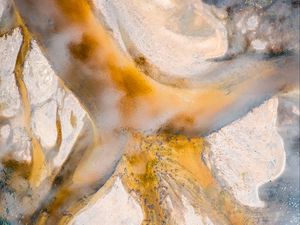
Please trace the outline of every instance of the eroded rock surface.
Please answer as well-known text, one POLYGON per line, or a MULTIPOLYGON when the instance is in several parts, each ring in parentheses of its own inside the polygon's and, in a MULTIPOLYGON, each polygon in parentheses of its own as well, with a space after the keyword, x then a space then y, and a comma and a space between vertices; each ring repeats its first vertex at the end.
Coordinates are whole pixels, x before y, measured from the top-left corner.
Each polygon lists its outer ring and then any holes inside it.
MULTIPOLYGON (((226 8, 212 6, 196 1, 147 1, 143 4, 138 1, 129 2, 124 0, 105 1, 96 0, 96 9, 101 11, 104 20, 122 49, 140 63, 149 62, 169 75, 182 76, 194 76, 216 64, 211 60, 220 57, 234 57, 245 52, 255 52, 271 55, 281 54, 299 49, 297 32, 290 32, 298 25, 295 21, 299 16, 285 3, 278 1, 272 4, 267 1, 247 1, 247 8, 239 7, 239 2, 226 8), (266 13, 261 9, 268 6, 266 13)), ((23 69, 24 79, 29 98, 30 123, 31 135, 22 118, 24 110, 14 74, 16 59, 22 40, 20 29, 15 29, 12 33, 0 38, 0 157, 8 155, 15 161, 21 164, 21 172, 14 174, 10 167, 6 168, 0 164, 0 205, 0 224, 3 216, 15 224, 25 217, 30 217, 51 190, 51 180, 46 180, 58 172, 70 155, 87 120, 87 115, 74 95, 60 82, 48 61, 43 55, 37 43, 32 41, 23 69), (28 167, 33 161, 33 135, 40 143, 46 159, 44 178, 46 185, 33 190, 26 179, 28 167)), ((214 174, 224 190, 229 190, 241 204, 240 206, 265 207, 278 215, 276 225, 296 224, 299 219, 299 187, 295 183, 300 175, 292 170, 299 165, 298 138, 297 122, 299 118, 299 108, 294 97, 280 96, 274 97, 236 121, 208 136, 209 149, 205 161, 214 173, 211 179, 214 184, 214 174), (261 191, 259 196, 258 189, 262 184, 261 191), (277 193, 281 193, 278 198, 274 197, 277 193)), ((208 195, 203 187, 208 176, 200 176, 210 174, 197 148, 187 161, 180 152, 180 141, 173 156, 169 154, 167 146, 162 147, 166 140, 145 137, 146 142, 153 141, 158 147, 152 149, 152 153, 146 150, 152 148, 152 143, 147 143, 148 147, 127 156, 129 162, 123 172, 131 169, 133 173, 116 179, 112 187, 101 189, 89 200, 88 205, 79 212, 71 223, 77 225, 92 224, 137 225, 145 219, 141 207, 148 208, 147 199, 156 205, 156 213, 161 209, 161 202, 157 202, 156 196, 165 197, 161 200, 167 209, 164 213, 179 224, 194 225, 212 225, 214 221, 222 221, 226 216, 212 205, 223 196, 208 195), (141 185, 141 174, 146 178, 153 178, 155 182, 150 181, 145 187, 141 185), (133 191, 142 190, 138 204, 133 191), (140 162, 134 160, 136 156, 143 158, 140 162), (189 198, 183 195, 191 191, 189 198), (172 182, 174 186, 167 184, 166 180, 172 182), (206 203, 199 207, 194 206, 200 203, 206 203), (141 172, 141 167, 149 169, 141 172), (123 187, 121 180, 127 181, 123 187), (197 172, 191 176, 190 171, 197 172)), ((0 0, 0 34, 8 29, 1 24, 12 25, 11 2, 0 0)), ((273 219, 271 213, 261 220, 263 225, 273 219)), ((153 208, 150 204, 148 215, 152 220, 153 208)), ((211 186, 219 191, 217 183, 211 186)), ((238 219, 242 216, 235 212, 238 219)), ((16 164, 9 164, 13 169, 16 164)), ((233 199, 233 205, 237 205, 233 199)))
POLYGON ((16 115, 20 109, 20 98, 16 83, 14 74, 14 70, 18 53, 22 42, 22 37, 21 33, 19 29, 15 29, 11 35, 6 35, 0 39, 0 60, 1 64, 0 71, 0 107, 1 105, 0 112, 0 117, 4 117, 8 118, 16 115))
POLYGON ((137 202, 127 193, 122 184, 121 179, 117 178, 113 185, 111 189, 106 191, 106 195, 102 198, 96 200, 92 200, 88 207, 81 212, 70 224, 77 225, 96 225, 100 224, 105 225, 112 225, 110 224, 119 225, 140 225, 143 219, 143 214, 141 209, 137 202))
POLYGON ((54 95, 58 87, 58 79, 53 70, 49 64, 46 58, 42 54, 40 49, 34 40, 31 44, 31 49, 27 56, 24 67, 24 79, 30 98, 30 102, 32 105, 36 105, 44 103, 54 95))
POLYGON ((279 100, 277 126, 278 133, 280 134, 283 139, 286 156, 286 165, 280 177, 265 184, 260 189, 260 198, 266 202, 266 206, 268 210, 266 217, 274 218, 274 224, 279 225, 295 225, 299 224, 300 218, 300 214, 299 210, 300 206, 300 185, 299 180, 300 172, 300 156, 299 152, 300 146, 299 137, 300 139, 299 124, 300 120, 299 113, 300 107, 299 90, 295 90, 293 91, 279 95, 279 100), (275 213, 277 217, 273 217, 275 213))
POLYGON ((214 64, 206 60, 224 56, 228 48, 227 38, 227 33, 223 21, 216 16, 218 9, 214 9, 198 1, 189 0, 184 2, 176 1, 147 1, 143 2, 137 1, 130 1, 123 0, 109 1, 96 0, 95 4, 97 8, 107 24, 113 30, 113 35, 118 42, 122 49, 136 57, 143 56, 153 64, 159 68, 163 73, 171 74, 175 76, 189 76, 209 70, 214 64))
POLYGON ((47 59, 43 56, 37 43, 33 41, 25 58, 24 68, 20 67, 19 71, 23 72, 25 84, 21 92, 17 84, 15 72, 17 65, 17 59, 23 39, 20 28, 16 28, 10 33, 6 34, 0 38, 0 113, 0 152, 1 162, 5 163, 5 166, 0 163, 1 191, 0 202, 1 206, 0 215, 0 219, 5 218, 13 222, 34 212, 48 192, 50 187, 47 180, 45 185, 39 189, 33 190, 24 176, 28 176, 29 166, 33 161, 33 149, 34 145, 32 137, 36 137, 41 144, 42 150, 46 157, 47 171, 43 172, 43 179, 47 179, 53 171, 58 172, 69 155, 73 146, 79 135, 85 122, 85 112, 78 101, 68 89, 60 82, 52 68, 49 64, 47 59), (28 112, 26 107, 29 107, 32 116, 28 122, 25 115, 28 112), (21 94, 28 93, 29 99, 29 106, 21 94), (19 163, 23 168, 20 173, 19 169, 19 163))
POLYGON ((244 204, 255 207, 259 207, 264 205, 258 196, 258 187, 264 183, 275 179, 283 170, 285 166, 285 153, 282 139, 277 130, 276 121, 277 123, 277 116, 278 98, 274 97, 250 112, 244 117, 221 129, 219 131, 208 136, 207 139, 211 151, 209 159, 216 174, 219 179, 226 182, 232 190, 236 198, 244 204))

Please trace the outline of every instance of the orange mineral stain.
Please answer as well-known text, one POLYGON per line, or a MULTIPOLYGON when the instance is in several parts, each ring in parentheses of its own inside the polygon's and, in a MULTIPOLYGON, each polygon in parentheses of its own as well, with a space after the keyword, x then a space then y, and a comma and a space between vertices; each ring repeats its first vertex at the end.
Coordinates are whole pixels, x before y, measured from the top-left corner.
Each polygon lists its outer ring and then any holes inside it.
POLYGON ((168 195, 171 199, 173 205, 182 205, 181 198, 177 195, 181 193, 187 196, 201 216, 207 215, 216 224, 248 225, 254 224, 249 214, 247 216, 247 210, 234 200, 228 193, 223 191, 202 159, 204 144, 202 138, 194 138, 190 139, 180 135, 175 136, 166 134, 149 136, 144 136, 139 134, 135 134, 132 143, 127 147, 128 151, 125 154, 118 171, 124 185, 127 189, 137 200, 141 205, 144 212, 144 217, 143 224, 148 225, 158 225, 165 224, 169 225, 176 224, 175 218, 171 216, 172 209, 168 207, 165 200, 166 196, 163 190, 167 190, 168 195))
MULTIPOLYGON (((166 202, 166 196, 179 207, 183 208, 180 194, 184 194, 199 214, 209 217, 214 224, 237 225, 250 225, 254 224, 251 210, 238 203, 229 193, 220 186, 203 159, 203 150, 205 146, 203 138, 197 136, 208 129, 223 111, 229 108, 238 100, 243 100, 242 96, 260 81, 257 76, 234 85, 232 90, 221 85, 205 85, 200 89, 179 88, 162 84, 146 75, 137 68, 133 61, 124 56, 116 46, 102 24, 98 21, 93 12, 89 1, 81 0, 56 0, 51 3, 56 7, 51 19, 57 33, 68 29, 77 31, 75 35, 69 34, 67 43, 64 43, 69 56, 66 70, 69 74, 60 74, 67 84, 81 101, 81 103, 93 120, 94 135, 96 139, 75 161, 66 161, 76 171, 68 171, 68 177, 58 187, 55 195, 37 213, 37 224, 67 224, 71 217, 75 216, 78 211, 87 204, 86 198, 95 194, 97 185, 108 177, 99 177, 97 164, 106 163, 106 158, 94 158, 108 140, 118 142, 119 134, 123 131, 132 134, 129 144, 123 146, 126 150, 116 171, 113 164, 105 175, 116 174, 120 176, 125 187, 139 202, 144 212, 143 225, 176 225, 166 202), (97 121, 104 111, 106 115, 117 115, 117 125, 113 122, 103 130, 101 120, 97 121), (108 93, 116 93, 116 98, 102 93, 108 93), (89 174, 86 174, 84 168, 88 168, 89 174), (196 138, 188 138, 188 134, 196 138), (150 130, 151 135, 145 135, 150 130), (73 204, 77 205, 74 210, 73 204)), ((30 106, 27 91, 23 81, 22 70, 25 56, 29 48, 30 36, 22 22, 22 27, 24 34, 24 42, 19 54, 16 66, 16 77, 24 108, 24 116, 27 129, 33 141, 32 162, 32 168, 29 180, 33 186, 38 186, 41 181, 46 170, 45 158, 41 146, 32 133, 30 126, 30 106)), ((249 72, 253 75, 262 70, 261 77, 270 78, 274 71, 272 65, 263 62, 249 72)), ((58 131, 59 136, 57 145, 60 145, 62 133, 58 131)), ((42 3, 36 0, 33 4, 42 7, 42 3)), ((61 122, 57 120, 57 129, 61 130, 61 122)), ((71 123, 75 126, 77 121, 71 118, 71 123)), ((47 39, 40 42, 46 43, 47 39)))
POLYGON ((17 12, 17 21, 22 31, 23 37, 23 41, 18 54, 14 74, 15 72, 16 83, 20 94, 23 107, 24 126, 26 130, 28 135, 32 141, 32 160, 31 165, 32 163, 31 173, 29 179, 30 184, 34 187, 38 187, 42 181, 46 172, 45 157, 41 145, 38 140, 35 136, 32 131, 31 124, 31 109, 30 102, 27 89, 23 77, 23 68, 26 56, 29 51, 31 39, 31 35, 30 35, 21 18, 17 12))

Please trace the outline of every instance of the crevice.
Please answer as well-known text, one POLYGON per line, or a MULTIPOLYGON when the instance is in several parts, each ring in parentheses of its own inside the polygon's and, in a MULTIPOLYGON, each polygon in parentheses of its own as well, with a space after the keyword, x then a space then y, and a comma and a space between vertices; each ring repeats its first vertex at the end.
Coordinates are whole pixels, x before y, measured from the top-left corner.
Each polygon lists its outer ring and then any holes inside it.
POLYGON ((24 126, 27 133, 29 137, 32 141, 32 152, 31 173, 29 179, 30 184, 36 187, 40 184, 42 177, 45 173, 45 159, 43 151, 40 142, 34 134, 32 130, 31 123, 31 106, 28 91, 26 85, 24 81, 24 73, 23 73, 26 57, 30 49, 30 44, 32 39, 20 16, 16 10, 16 16, 17 24, 19 24, 23 38, 21 46, 18 54, 14 71, 16 82, 17 87, 20 95, 23 108, 23 116, 24 126))

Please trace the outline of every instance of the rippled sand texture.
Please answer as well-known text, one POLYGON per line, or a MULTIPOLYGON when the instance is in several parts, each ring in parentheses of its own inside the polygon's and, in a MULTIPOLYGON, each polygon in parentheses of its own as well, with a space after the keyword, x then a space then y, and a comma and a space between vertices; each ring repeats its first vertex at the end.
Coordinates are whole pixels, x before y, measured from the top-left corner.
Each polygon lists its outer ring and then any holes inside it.
MULTIPOLYGON (((10 58, 3 56, 7 63, 0 63, 1 76, 14 88, 5 89, 1 97, 0 151, 1 163, 1 199, 0 222, 15 224, 97 224, 97 203, 103 201, 109 209, 108 191, 114 190, 116 184, 131 196, 132 218, 119 223, 132 224, 173 225, 188 224, 274 224, 284 218, 285 212, 278 212, 278 218, 273 217, 274 204, 265 204, 260 198, 258 189, 263 184, 280 176, 285 170, 285 157, 289 157, 289 148, 282 130, 276 131, 281 117, 277 117, 278 93, 297 93, 299 80, 298 29, 295 14, 297 3, 251 1, 241 4, 227 2, 175 1, 128 1, 124 0, 102 1, 71 0, 39 1, 20 0, 8 1, 1 0, 0 16, 1 32, 0 46, 10 58), (260 107, 249 113, 252 107, 260 107), (273 18, 276 10, 278 19, 273 18), (281 38, 273 38, 282 33, 281 38), (274 95, 268 102, 261 104, 274 95)), ((106 225, 116 221, 115 216, 105 221, 106 225)), ((299 116, 299 107, 295 106, 292 111, 299 116)), ((127 210, 125 202, 123 207, 112 211, 127 210)), ((262 195, 267 202, 266 192, 262 195)))

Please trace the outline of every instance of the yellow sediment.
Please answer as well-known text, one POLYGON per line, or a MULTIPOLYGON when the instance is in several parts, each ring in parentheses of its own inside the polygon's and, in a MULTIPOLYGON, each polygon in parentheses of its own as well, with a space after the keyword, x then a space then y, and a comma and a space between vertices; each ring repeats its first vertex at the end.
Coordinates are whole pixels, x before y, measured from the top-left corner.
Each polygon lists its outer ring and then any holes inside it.
POLYGON ((22 105, 23 107, 23 111, 24 125, 28 135, 32 141, 32 160, 31 165, 32 163, 31 173, 29 179, 30 184, 34 187, 38 187, 46 172, 45 157, 41 146, 39 140, 35 136, 32 131, 31 124, 31 107, 28 93, 23 77, 24 79, 23 69, 25 61, 26 56, 30 49, 31 37, 21 18, 16 11, 17 17, 17 21, 22 31, 23 36, 23 40, 18 54, 14 72, 15 74, 16 82, 21 98, 22 105))
POLYGON ((176 202, 181 201, 178 197, 171 194, 170 193, 174 192, 178 194, 183 193, 188 193, 187 196, 201 215, 205 215, 218 224, 247 225, 254 224, 251 220, 245 209, 234 200, 229 194, 225 192, 219 187, 212 174, 201 157, 203 149, 203 140, 200 138, 189 139, 183 136, 156 135, 147 137, 136 135, 133 145, 128 147, 128 152, 125 154, 120 171, 127 171, 120 174, 124 185, 130 193, 134 193, 135 197, 142 206, 144 213, 144 225, 176 224, 171 216, 171 209, 167 207, 164 201, 165 198, 161 192, 162 187, 167 187, 172 201, 176 202))
POLYGON ((56 123, 57 137, 56 142, 55 149, 58 151, 61 145, 62 141, 62 128, 60 116, 58 111, 58 107, 57 109, 56 116, 56 123))
MULTIPOLYGON (((144 212, 144 225, 170 225, 175 224, 165 203, 165 196, 162 195, 161 190, 165 186, 175 193, 186 193, 195 208, 202 214, 206 215, 217 224, 248 225, 253 224, 245 209, 236 202, 228 193, 223 191, 214 178, 212 173, 201 158, 203 151, 203 138, 190 139, 182 135, 172 136, 163 134, 150 136, 144 136, 140 134, 135 134, 132 143, 127 147, 127 151, 122 160, 117 172, 121 174, 122 181, 127 190, 134 195, 141 205, 144 212)), ((182 90, 165 87, 146 76, 137 69, 131 61, 122 57, 115 47, 102 26, 98 24, 93 16, 88 2, 84 0, 55 0, 56 4, 61 11, 62 26, 68 27, 74 25, 82 26, 83 31, 82 40, 78 43, 70 43, 69 48, 71 55, 92 70, 104 72, 110 79, 115 87, 123 93, 125 97, 123 102, 125 106, 135 103, 133 99, 139 97, 152 96, 156 103, 148 102, 154 109, 156 104, 160 111, 182 104, 182 109, 189 110, 185 113, 183 112, 173 119, 176 126, 178 119, 183 119, 182 126, 194 125, 197 116, 202 114, 204 119, 213 118, 214 114, 231 104, 236 96, 224 94, 225 92, 213 89, 198 93, 187 90, 182 90)), ((45 158, 39 142, 32 133, 30 122, 31 115, 28 94, 23 79, 23 67, 25 58, 30 42, 30 36, 19 18, 23 30, 24 40, 18 58, 16 66, 16 79, 24 107, 24 118, 27 130, 33 141, 33 152, 32 168, 30 179, 31 185, 38 186, 41 181, 46 170, 45 158)), ((60 218, 66 202, 70 203, 73 191, 84 192, 83 190, 70 190, 66 185, 57 192, 54 201, 49 204, 48 213, 42 213, 36 224, 57 224, 60 218)), ((66 224, 70 219, 63 216, 58 224, 66 224)), ((91 83, 99 89, 98 82, 102 79, 94 78, 91 83)), ((174 193, 170 200, 181 202, 180 198, 174 193)), ((59 131, 61 125, 59 119, 56 124, 59 131)), ((76 212, 83 205, 76 205, 76 212)), ((77 122, 71 118, 71 122, 74 126, 77 122)), ((93 123, 93 130, 99 129, 93 123)), ((61 135, 58 131, 58 143, 61 135)), ((95 145, 99 144, 99 140, 95 140, 95 145)), ((86 152, 95 150, 92 148, 86 152)), ((120 106, 120 111, 124 110, 120 106)))
POLYGON ((84 0, 79 0, 72 7, 72 2, 60 1, 56 1, 57 8, 59 9, 60 16, 64 20, 57 25, 66 28, 71 25, 79 28, 82 35, 78 41, 77 38, 68 44, 69 51, 75 60, 76 64, 79 62, 92 71, 93 75, 88 75, 89 79, 84 79, 85 85, 79 85, 82 81, 82 73, 73 72, 66 78, 69 83, 75 83, 73 90, 81 99, 86 100, 83 96, 91 96, 92 100, 88 99, 85 103, 93 118, 97 118, 98 111, 97 107, 101 108, 101 106, 95 106, 95 102, 102 98, 102 87, 112 86, 117 91, 121 93, 122 97, 117 106, 122 120, 119 126, 126 126, 131 128, 135 128, 135 119, 137 110, 144 110, 148 117, 144 120, 154 119, 163 114, 176 112, 173 117, 166 121, 167 130, 172 131, 181 131, 194 132, 202 121, 208 125, 203 125, 202 130, 206 129, 212 119, 221 111, 232 104, 236 100, 238 93, 228 93, 215 87, 214 85, 207 86, 201 90, 192 90, 169 87, 161 84, 153 80, 144 74, 136 67, 132 61, 122 55, 116 47, 106 31, 93 14, 88 1, 84 0), (77 15, 77 19, 73 19, 75 10, 77 15), (79 5, 83 7, 76 7, 79 5))
POLYGON ((202 159, 204 146, 204 142, 202 138, 190 138, 180 135, 169 135, 165 134, 145 136, 136 132, 126 148, 126 152, 123 157, 116 171, 110 180, 96 194, 74 202, 71 207, 64 209, 64 215, 60 216, 56 211, 66 201, 70 201, 68 191, 62 189, 56 196, 56 201, 52 204, 47 213, 41 214, 37 223, 38 225, 55 223, 61 225, 66 225, 73 221, 76 217, 88 204, 91 205, 104 196, 112 186, 116 176, 120 177, 125 188, 140 204, 144 214, 143 225, 176 225, 176 218, 172 217, 172 210, 166 202, 166 193, 172 201, 174 207, 178 207, 179 213, 185 209, 182 203, 181 195, 185 196, 199 214, 204 217, 207 216, 214 224, 235 225, 251 225, 255 224, 252 218, 252 212, 238 203, 229 193, 221 188, 211 172, 202 159))

